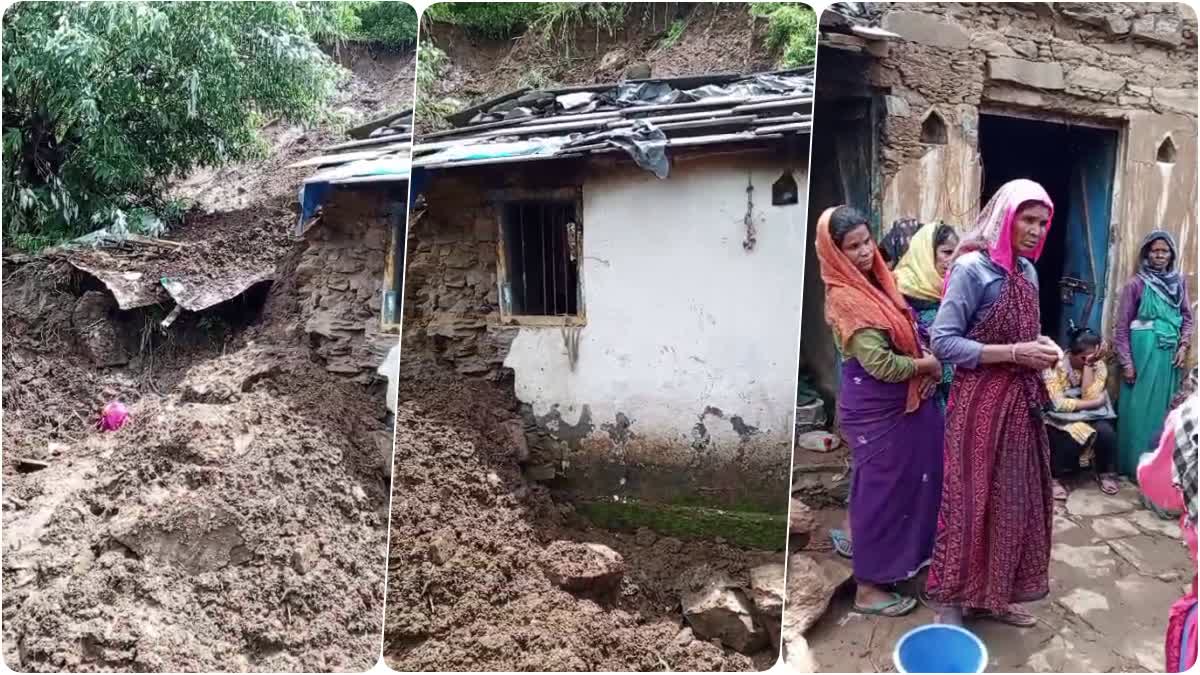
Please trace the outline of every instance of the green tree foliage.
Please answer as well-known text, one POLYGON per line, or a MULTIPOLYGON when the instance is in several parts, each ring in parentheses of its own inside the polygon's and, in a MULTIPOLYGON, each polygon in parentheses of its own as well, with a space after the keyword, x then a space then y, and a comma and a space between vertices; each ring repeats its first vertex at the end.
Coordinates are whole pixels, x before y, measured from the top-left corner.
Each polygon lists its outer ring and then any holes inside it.
POLYGON ((523 32, 540 16, 544 3, 499 2, 470 3, 466 2, 440 2, 429 6, 424 14, 430 21, 459 25, 473 33, 484 37, 496 39, 505 39, 513 37, 523 32))
POLYGON ((258 129, 267 118, 311 119, 320 112, 341 72, 310 39, 311 15, 295 3, 277 2, 23 2, 10 7, 3 17, 3 210, 5 243, 32 249, 108 225, 132 225, 148 214, 162 215, 167 208, 162 198, 169 177, 186 174, 195 168, 247 158, 259 147, 258 129))
POLYGON ((817 32, 817 17, 811 8, 801 3, 751 3, 751 15, 757 18, 767 19, 767 39, 768 47, 779 52, 779 65, 784 68, 791 68, 810 65, 815 61, 817 32))
POLYGON ((300 9, 305 15, 311 37, 320 44, 335 44, 339 42, 353 42, 371 44, 395 49, 412 47, 416 43, 418 21, 415 9, 404 2, 393 0, 317 0, 298 3, 300 9))

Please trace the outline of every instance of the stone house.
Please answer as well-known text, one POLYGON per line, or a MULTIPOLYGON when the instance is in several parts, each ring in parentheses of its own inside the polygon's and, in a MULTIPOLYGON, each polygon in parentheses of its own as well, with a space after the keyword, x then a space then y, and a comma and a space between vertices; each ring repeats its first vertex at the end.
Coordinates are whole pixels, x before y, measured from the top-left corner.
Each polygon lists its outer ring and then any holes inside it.
POLYGON ((470 377, 488 378, 512 387, 523 406, 530 456, 525 470, 539 480, 557 480, 581 496, 626 497, 785 508, 793 413, 796 339, 803 250, 812 72, 794 72, 649 80, 508 94, 454 116, 457 127, 420 138, 414 148, 414 194, 419 192, 410 225, 404 308, 404 359, 419 349, 470 377))
POLYGON ((347 132, 351 140, 322 148, 319 155, 297 162, 287 168, 315 167, 316 172, 304 180, 298 192, 301 213, 295 233, 301 242, 285 265, 295 266, 290 280, 298 287, 297 328, 305 333, 327 370, 366 382, 372 380, 389 352, 399 344, 399 317, 411 159, 412 109, 366 123, 347 132))
MULTIPOLYGON (((1062 339, 1069 319, 1110 334, 1119 288, 1135 270, 1138 245, 1149 230, 1163 227, 1178 236, 1182 267, 1194 289, 1196 257, 1197 23, 1190 7, 1181 3, 860 3, 834 6, 821 17, 814 165, 837 168, 813 177, 811 213, 814 218, 828 205, 851 202, 871 212, 882 230, 903 216, 969 227, 983 202, 1005 181, 1024 176, 1043 183, 1056 201, 1056 213, 1040 268, 1044 333, 1062 339)), ((827 395, 836 389, 834 348, 823 318, 823 294, 817 266, 808 266, 801 361, 827 395)))

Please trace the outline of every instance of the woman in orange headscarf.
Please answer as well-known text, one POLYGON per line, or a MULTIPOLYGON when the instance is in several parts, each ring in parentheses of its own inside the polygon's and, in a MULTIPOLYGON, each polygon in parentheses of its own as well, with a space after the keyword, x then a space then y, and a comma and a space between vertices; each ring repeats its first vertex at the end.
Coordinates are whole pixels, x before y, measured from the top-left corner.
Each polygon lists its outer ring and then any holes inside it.
POLYGON ((930 397, 941 374, 941 364, 922 349, 913 317, 872 237, 864 215, 847 206, 826 210, 817 226, 816 250, 826 291, 826 317, 844 356, 837 412, 842 433, 851 446, 854 470, 851 482, 850 526, 854 544, 853 565, 857 586, 855 608, 857 612, 895 617, 909 613, 916 605, 916 600, 892 591, 892 585, 913 576, 930 561, 941 489, 944 420, 939 408, 930 397))

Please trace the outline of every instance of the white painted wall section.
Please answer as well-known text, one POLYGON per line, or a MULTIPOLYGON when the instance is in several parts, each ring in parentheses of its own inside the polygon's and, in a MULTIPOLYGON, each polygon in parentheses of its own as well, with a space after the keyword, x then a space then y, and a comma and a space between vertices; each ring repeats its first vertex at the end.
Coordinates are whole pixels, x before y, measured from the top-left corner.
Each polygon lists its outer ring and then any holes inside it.
POLYGON ((740 438, 729 419, 736 416, 760 431, 755 440, 791 444, 797 351, 803 283, 808 173, 802 165, 793 172, 801 191, 798 205, 772 206, 771 187, 787 166, 776 159, 724 156, 674 164, 669 178, 660 181, 645 171, 624 169, 590 179, 583 187, 583 278, 587 323, 581 330, 577 365, 572 372, 559 328, 521 327, 504 364, 515 371, 516 395, 541 417, 557 406, 564 422, 576 425, 585 404, 590 407, 596 435, 621 412, 630 418, 632 434, 657 441, 691 443, 697 421, 709 406, 720 409, 725 417, 704 419, 713 446, 721 456, 734 453, 740 438), (748 183, 754 185, 752 210, 758 241, 751 252, 744 249, 748 183))

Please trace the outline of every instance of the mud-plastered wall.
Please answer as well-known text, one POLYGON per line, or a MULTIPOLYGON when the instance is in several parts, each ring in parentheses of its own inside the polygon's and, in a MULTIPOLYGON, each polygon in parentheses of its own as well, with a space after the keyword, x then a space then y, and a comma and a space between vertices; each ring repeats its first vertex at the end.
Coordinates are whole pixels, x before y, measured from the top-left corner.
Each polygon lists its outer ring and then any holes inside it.
POLYGON ((398 339, 398 335, 381 331, 382 288, 387 248, 389 243, 389 209, 404 206, 404 196, 394 197, 379 189, 339 190, 323 210, 321 219, 305 233, 306 242, 295 270, 299 323, 315 353, 329 371, 366 382, 375 377, 375 370, 398 339))

